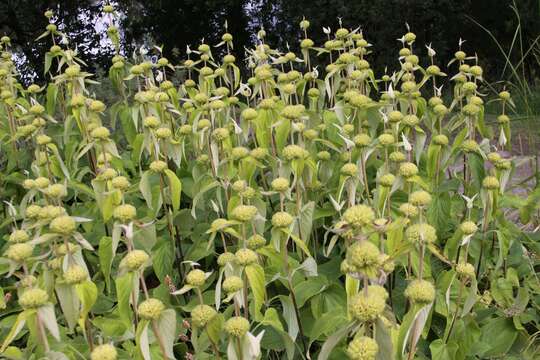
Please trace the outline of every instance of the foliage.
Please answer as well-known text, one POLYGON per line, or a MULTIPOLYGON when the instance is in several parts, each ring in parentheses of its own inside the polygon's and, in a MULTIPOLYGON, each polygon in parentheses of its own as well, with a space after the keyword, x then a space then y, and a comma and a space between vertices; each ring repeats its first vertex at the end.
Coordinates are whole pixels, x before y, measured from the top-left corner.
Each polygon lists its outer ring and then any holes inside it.
POLYGON ((257 46, 247 50, 250 76, 245 83, 234 56, 233 37, 227 30, 215 48, 203 42, 187 53, 188 58, 176 67, 164 56, 153 62, 144 47, 129 59, 121 56, 115 9, 107 5, 102 9, 115 52, 108 76, 119 101, 98 100, 94 95, 100 84, 93 80, 77 50, 57 41, 65 35, 57 28, 52 11, 44 13, 50 22, 38 41, 52 41, 44 62, 47 84, 21 86, 12 58, 10 37, 1 38, 1 183, 3 204, 1 273, 3 298, 0 325, 0 353, 9 359, 124 359, 223 358, 244 360, 261 358, 316 359, 465 359, 482 358, 533 359, 538 357, 539 299, 537 224, 539 188, 520 198, 509 190, 518 164, 505 154, 511 140, 509 109, 515 105, 509 92, 502 89, 490 101, 498 103, 498 124, 491 128, 484 119, 484 103, 489 99, 480 59, 458 48, 445 73, 437 64, 436 51, 429 45, 425 59, 415 55, 420 46, 411 30, 400 38, 395 73, 376 73, 369 63, 372 45, 359 29, 326 30, 328 40, 321 45, 309 39, 310 21, 301 21, 301 53, 282 53, 266 44, 266 30, 257 31, 257 46), (452 99, 446 102, 439 96, 442 84, 452 89, 452 99), (181 71, 187 77, 177 84, 169 80, 181 71))

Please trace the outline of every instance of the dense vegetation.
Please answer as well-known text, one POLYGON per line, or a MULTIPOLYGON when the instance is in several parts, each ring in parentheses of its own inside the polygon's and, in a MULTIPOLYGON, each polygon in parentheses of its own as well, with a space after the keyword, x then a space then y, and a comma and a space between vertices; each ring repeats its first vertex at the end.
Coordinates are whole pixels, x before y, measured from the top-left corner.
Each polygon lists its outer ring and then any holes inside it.
POLYGON ((238 49, 226 27, 218 44, 196 43, 179 66, 161 56, 162 48, 140 49, 128 57, 121 55, 117 13, 107 4, 102 17, 115 52, 107 74, 119 101, 94 97, 101 87, 59 27, 51 10, 44 13, 49 22, 37 41, 48 48, 44 57, 45 83, 22 86, 15 64, 10 37, 1 37, 0 82, 0 193, 3 200, 1 274, 0 354, 8 359, 258 359, 474 359, 534 359, 538 357, 539 309, 538 248, 538 189, 514 194, 516 169, 522 164, 510 156, 512 95, 506 89, 486 85, 482 59, 466 53, 459 43, 448 66, 439 65, 435 44, 424 46, 409 28, 398 40, 386 72, 372 70, 371 36, 356 28, 325 29, 325 42, 317 43, 310 38, 311 27, 307 19, 300 22, 299 52, 281 52, 269 46, 265 29, 257 31, 257 45, 247 50, 247 77, 243 77, 233 52, 238 49), (493 125, 485 120, 485 105, 489 102, 499 112, 493 125), (448 88, 449 98, 440 96, 442 87, 448 88))

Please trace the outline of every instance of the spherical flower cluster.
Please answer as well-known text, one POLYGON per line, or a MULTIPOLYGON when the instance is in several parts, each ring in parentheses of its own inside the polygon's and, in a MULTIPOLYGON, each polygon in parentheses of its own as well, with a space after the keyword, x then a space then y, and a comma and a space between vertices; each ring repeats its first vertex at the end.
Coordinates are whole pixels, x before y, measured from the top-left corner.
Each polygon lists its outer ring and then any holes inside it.
POLYGON ((140 303, 137 310, 139 315, 144 319, 149 320, 154 320, 158 319, 161 314, 164 309, 165 311, 165 305, 158 299, 150 298, 140 303))
POLYGON ((362 274, 371 278, 376 276, 377 274, 380 263, 380 252, 377 246, 366 240, 364 241, 356 242, 347 249, 347 262, 354 271, 362 274))
POLYGON ((418 208, 415 206, 409 203, 403 203, 399 208, 400 212, 407 217, 415 217, 417 214, 418 216, 418 208))
POLYGON ((287 191, 290 185, 289 180, 285 178, 280 177, 275 179, 274 179, 271 184, 271 186, 274 191, 283 192, 287 191))
POLYGON ((27 243, 15 243, 17 244, 10 245, 6 251, 4 255, 9 259, 16 262, 23 262, 31 256, 33 252, 33 246, 27 243))
POLYGON ((488 176, 483 179, 482 184, 483 188, 487 189, 488 190, 496 190, 498 189, 500 185, 498 180, 496 177, 492 176, 488 176))
POLYGON ((414 176, 418 174, 418 167, 413 163, 409 162, 405 162, 400 165, 399 170, 399 174, 405 178, 409 178, 414 176))
POLYGON ((405 297, 407 297, 411 302, 421 304, 428 304, 432 302, 435 298, 435 288, 433 284, 426 280, 418 279, 410 282, 404 292, 405 297))
POLYGON ((106 140, 108 139, 110 135, 110 131, 105 127, 100 126, 100 127, 95 128, 91 133, 92 138, 100 140, 106 140))
POLYGON ((113 217, 117 220, 123 223, 128 223, 135 218, 137 214, 136 209, 133 205, 128 204, 124 204, 116 207, 113 212, 113 217))
POLYGON ((91 353, 90 359, 93 360, 116 360, 117 358, 117 351, 113 345, 111 344, 105 344, 97 346, 96 346, 91 353))
POLYGON ((355 176, 358 172, 358 167, 353 163, 348 163, 344 165, 343 165, 340 171, 342 175, 349 176, 355 176))
POLYGON ((357 147, 364 147, 368 146, 371 142, 372 141, 371 137, 367 134, 357 134, 353 139, 353 141, 357 147))
POLYGON ((347 209, 343 215, 343 219, 346 223, 355 228, 359 228, 364 227, 372 223, 375 218, 375 215, 373 211, 369 206, 363 205, 356 205, 347 209))
POLYGON ((307 157, 308 156, 308 152, 303 148, 297 145, 287 145, 283 150, 283 156, 284 156, 286 160, 290 161, 296 159, 302 159, 307 157))
POLYGON ((194 287, 199 287, 203 286, 206 280, 206 275, 203 270, 198 269, 194 269, 189 272, 186 276, 186 283, 194 287))
POLYGON ((426 206, 430 204, 432 199, 430 194, 425 191, 421 190, 419 191, 415 191, 409 195, 409 202, 414 205, 417 206, 426 206))
POLYGON ((419 223, 421 224, 416 224, 409 226, 405 232, 405 236, 408 241, 414 244, 428 243, 427 244, 435 242, 437 240, 437 236, 436 231, 434 227, 428 224, 424 223, 419 223))
POLYGON ((243 288, 243 283, 242 279, 238 276, 229 276, 224 280, 223 285, 223 290, 227 293, 234 293, 238 291, 243 288))
POLYGON ((126 177, 122 176, 117 176, 112 179, 111 183, 114 189, 115 188, 124 191, 128 189, 130 185, 129 181, 126 177))
POLYGON ((262 160, 268 156, 268 148, 258 147, 250 151, 251 158, 252 157, 258 160, 262 160))
POLYGON ((475 233, 478 229, 477 225, 473 222, 471 221, 464 221, 464 222, 460 224, 460 229, 464 235, 471 235, 475 233))
POLYGON ((231 155, 234 160, 240 160, 248 156, 249 156, 249 149, 248 149, 245 147, 241 146, 237 146, 232 149, 231 155))
POLYGON ((210 306, 202 304, 196 306, 192 309, 191 314, 192 323, 195 328, 202 328, 217 315, 216 310, 210 306))
POLYGON ((127 255, 123 258, 121 262, 121 266, 124 267, 130 271, 135 271, 140 269, 149 259, 149 255, 144 251, 135 249, 127 253, 127 255))
POLYGON ((463 262, 461 262, 456 265, 456 270, 457 274, 465 278, 471 278, 475 277, 475 270, 473 265, 469 263, 463 262))
POLYGON ((150 166, 150 170, 156 173, 160 173, 167 169, 168 167, 166 162, 160 160, 156 160, 156 161, 151 162, 150 166))
POLYGON ((444 146, 448 145, 449 140, 447 136, 443 134, 441 134, 434 136, 433 139, 434 144, 442 146, 444 146))
POLYGON ((258 211, 256 207, 251 205, 239 205, 233 209, 231 213, 231 217, 236 220, 243 222, 247 222, 253 220, 255 216, 256 216, 258 211))
POLYGON ((294 219, 293 216, 288 213, 284 211, 281 211, 274 214, 271 221, 273 226, 279 228, 284 228, 289 227, 292 223, 294 219))
POLYGON ((63 275, 63 278, 66 283, 71 285, 80 283, 87 279, 88 275, 86 269, 81 266, 77 265, 71 265, 63 275))
POLYGON ((376 320, 378 316, 382 314, 385 308, 386 304, 386 297, 382 295, 379 291, 374 291, 370 292, 368 287, 368 292, 367 297, 363 291, 362 291, 353 297, 350 302, 349 307, 351 314, 356 320, 363 322, 370 322, 376 320))
POLYGON ((392 134, 384 133, 386 134, 381 134, 378 138, 380 144, 384 146, 388 146, 393 144, 395 143, 395 139, 393 135, 392 134))
POLYGON ((231 263, 235 261, 236 259, 236 255, 230 252, 226 252, 224 253, 219 255, 217 261, 218 265, 221 267, 225 266, 227 263, 231 263))
POLYGON ((465 140, 461 145, 462 150, 465 152, 474 152, 478 150, 478 143, 474 140, 468 139, 470 140, 465 140))
POLYGON ((253 264, 257 262, 257 255, 253 250, 247 249, 239 249, 235 254, 235 259, 236 263, 242 266, 247 266, 253 264))
POLYGON ((246 244, 249 249, 255 250, 260 248, 266 245, 266 240, 263 236, 258 234, 255 234, 250 237, 247 240, 246 244))
POLYGON ((357 337, 350 342, 346 350, 347 354, 351 360, 375 360, 379 350, 379 347, 376 341, 371 338, 364 336, 360 336, 362 337, 357 337))
POLYGON ((293 120, 296 119, 300 118, 303 114, 305 110, 305 109, 304 105, 298 104, 300 105, 289 105, 285 106, 281 112, 281 115, 287 119, 293 120))
POLYGON ((10 235, 8 241, 9 239, 9 242, 17 243, 21 243, 25 242, 29 240, 29 236, 27 232, 24 230, 14 230, 10 235))
POLYGON ((390 187, 394 184, 395 178, 396 177, 392 174, 383 174, 378 180, 378 182, 381 186, 386 187, 390 187))
POLYGON ((31 309, 38 308, 47 304, 49 299, 47 292, 41 289, 37 288, 33 288, 27 290, 23 292, 19 298, 19 303, 22 308, 27 309, 31 309))
POLYGON ((227 320, 224 325, 225 330, 229 336, 237 337, 239 338, 245 335, 249 330, 250 326, 249 321, 245 318, 240 316, 236 316, 227 320))
POLYGON ((213 138, 217 141, 222 141, 226 140, 229 136, 229 130, 226 128, 218 128, 214 130, 212 134, 213 138))

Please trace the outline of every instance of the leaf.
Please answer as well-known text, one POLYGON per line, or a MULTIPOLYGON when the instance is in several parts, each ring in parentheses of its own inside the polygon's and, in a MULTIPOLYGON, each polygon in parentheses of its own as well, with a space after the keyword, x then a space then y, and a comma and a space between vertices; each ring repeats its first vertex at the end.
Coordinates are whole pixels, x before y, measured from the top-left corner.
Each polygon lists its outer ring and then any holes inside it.
POLYGON ((169 169, 166 169, 165 172, 168 178, 170 187, 171 201, 173 209, 175 212, 179 210, 180 204, 181 193, 182 189, 182 185, 179 179, 174 172, 169 169))
POLYGON ((98 290, 96 285, 92 281, 88 280, 79 284, 75 285, 76 292, 81 302, 81 310, 79 322, 79 326, 86 332, 86 325, 85 323, 89 312, 92 307, 96 302, 98 295, 98 290))
POLYGON ((0 349, 0 353, 3 353, 12 341, 13 341, 24 326, 26 322, 28 315, 29 315, 34 311, 25 310, 18 315, 11 329, 5 338, 3 343, 0 349))
POLYGON ((481 328, 482 335, 481 336, 481 341, 489 345, 489 348, 481 354, 481 358, 488 358, 501 356, 507 353, 512 346, 518 335, 518 333, 514 327, 512 320, 507 318, 493 318, 488 321, 486 325, 481 328))
POLYGON ((149 338, 148 333, 148 329, 149 321, 144 319, 139 322, 137 327, 136 336, 136 340, 139 349, 142 355, 144 360, 152 360, 150 353, 149 338))
POLYGON ((173 346, 177 336, 176 331, 176 311, 172 309, 164 310, 160 316, 158 323, 158 330, 162 338, 165 349, 166 354, 169 358, 174 359, 173 346))
POLYGON ((265 278, 264 269, 258 264, 252 264, 245 267, 245 272, 252 292, 254 297, 255 305, 255 319, 261 319, 262 315, 260 311, 265 301, 266 294, 265 287, 265 278))
POLYGON ((112 244, 112 237, 105 236, 101 238, 98 249, 98 253, 100 268, 103 274, 107 288, 110 292, 111 286, 110 278, 112 263, 115 254, 113 253, 112 244))
POLYGON ((37 315, 44 325, 49 331, 54 338, 58 341, 60 340, 60 334, 59 329, 54 310, 54 304, 47 304, 47 305, 39 307, 37 311, 37 315))
POLYGON ((456 354, 458 350, 458 346, 455 342, 449 341, 451 342, 446 343, 441 339, 437 339, 430 344, 431 358, 441 360, 452 360, 456 359, 456 354))
POLYGON ((151 175, 150 171, 145 171, 141 177, 139 184, 139 189, 149 208, 153 210, 152 203, 152 190, 150 180, 150 175, 151 175))
POLYGON ((171 275, 173 270, 173 266, 175 255, 173 247, 171 245, 171 241, 162 241, 160 245, 152 253, 152 264, 157 277, 161 280, 164 279, 167 275, 171 275))
POLYGON ((324 342, 322 346, 319 354, 316 360, 326 360, 331 354, 334 348, 342 339, 346 337, 350 330, 351 331, 355 324, 351 323, 346 326, 342 327, 341 329, 337 331, 324 342))
POLYGON ((134 273, 129 272, 124 275, 120 277, 116 278, 115 285, 116 283, 116 288, 118 305, 117 305, 120 318, 128 330, 132 328, 132 312, 130 306, 130 299, 133 288, 133 279, 134 273))
POLYGON ((56 294, 59 301, 62 312, 70 330, 73 330, 75 327, 79 318, 80 304, 77 294, 74 287, 63 284, 57 283, 55 287, 56 294))
POLYGON ((280 229, 285 235, 289 236, 302 251, 309 257, 311 256, 310 253, 310 252, 306 245, 304 241, 297 236, 291 233, 290 230, 284 228, 280 228, 280 229))
POLYGON ((48 114, 52 116, 54 115, 55 110, 56 106, 56 102, 58 91, 58 87, 53 83, 49 83, 47 87, 46 96, 46 109, 48 114))
POLYGON ((394 348, 391 334, 390 330, 386 324, 378 317, 375 324, 375 339, 379 347, 376 359, 379 360, 390 360, 394 359, 394 348))

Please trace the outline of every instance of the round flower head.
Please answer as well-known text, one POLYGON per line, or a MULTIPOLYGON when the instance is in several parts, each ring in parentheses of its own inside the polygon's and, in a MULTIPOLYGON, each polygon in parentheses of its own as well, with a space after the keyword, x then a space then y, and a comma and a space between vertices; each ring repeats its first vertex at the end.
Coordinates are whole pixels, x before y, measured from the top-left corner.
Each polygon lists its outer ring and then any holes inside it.
POLYGON ((473 265, 469 263, 461 262, 456 265, 456 270, 457 274, 465 278, 474 278, 475 276, 475 270, 473 265))
POLYGON ((461 147, 464 152, 473 152, 477 151, 478 147, 478 143, 474 140, 466 140, 462 143, 461 147))
POLYGON ((392 174, 383 174, 378 180, 378 182, 381 186, 386 187, 392 187, 392 184, 393 186, 395 180, 395 176, 392 174))
POLYGON ((38 188, 43 189, 49 186, 50 182, 48 178, 43 177, 39 177, 35 179, 35 183, 38 188))
POLYGON ((236 316, 227 320, 224 325, 225 330, 229 336, 237 337, 239 338, 244 336, 249 330, 250 326, 249 321, 245 318, 240 316, 236 316))
POLYGON ((397 151, 393 151, 395 152, 390 153, 389 158, 390 161, 396 163, 400 163, 405 161, 406 159, 406 157, 404 153, 397 151))
POLYGON ((153 161, 150 165, 150 170, 157 173, 160 173, 167 169, 168 167, 166 162, 159 160, 155 160, 157 161, 153 161))
POLYGON ((343 219, 346 223, 355 228, 359 228, 364 227, 372 223, 375 218, 375 215, 373 211, 369 206, 363 205, 356 205, 347 209, 343 215, 343 219))
POLYGON ((348 263, 354 271, 371 278, 376 276, 377 274, 380 263, 380 252, 377 246, 368 241, 359 241, 361 242, 356 242, 347 249, 347 261, 348 263))
POLYGON ((377 343, 374 339, 364 336, 360 336, 362 337, 357 337, 350 342, 348 346, 346 351, 348 356, 351 360, 375 360, 379 350, 379 347, 377 343))
POLYGON ((430 204, 432 199, 430 194, 425 191, 421 190, 419 191, 415 191, 409 195, 409 202, 414 205, 423 207, 428 205, 430 204))
POLYGON ((256 216, 258 211, 256 207, 251 205, 239 205, 233 209, 231 214, 232 218, 239 221, 244 222, 252 221, 255 217, 256 216))
POLYGON ((226 128, 218 128, 214 130, 212 134, 213 138, 218 141, 223 141, 229 138, 229 130, 226 128))
POLYGON ((500 185, 498 180, 496 177, 492 176, 488 176, 483 179, 482 184, 483 188, 487 189, 488 190, 496 190, 498 189, 500 185))
POLYGON ((203 286, 206 280, 206 275, 203 270, 198 269, 194 269, 189 272, 186 277, 186 283, 194 287, 199 287, 203 286))
POLYGON ((33 246, 27 243, 15 243, 17 244, 10 245, 6 251, 4 255, 9 259, 16 262, 23 262, 27 259, 32 256, 33 250, 33 246))
POLYGON ((93 360, 117 360, 117 352, 115 348, 112 344, 104 344, 102 345, 96 346, 92 352, 91 353, 90 359, 93 360))
POLYGON ((367 134, 358 134, 360 135, 356 135, 353 139, 353 141, 357 147, 364 147, 368 146, 371 142, 372 141, 371 137, 367 134))
POLYGON ((71 285, 80 283, 87 279, 88 275, 87 271, 82 266, 76 265, 71 265, 64 274, 63 276, 64 280, 66 283, 71 285))
POLYGON ((103 127, 98 127, 93 130, 92 130, 91 134, 92 138, 100 140, 106 140, 108 139, 110 135, 110 131, 107 128, 103 127))
POLYGON ((247 266, 253 264, 257 262, 257 255, 253 250, 247 249, 240 249, 235 253, 235 257, 236 263, 242 266, 247 266))
POLYGON ((303 114, 305 110, 305 109, 304 105, 288 105, 283 108, 281 115, 287 119, 293 120, 296 119, 300 118, 303 114))
POLYGON ((322 161, 326 161, 330 160, 331 156, 331 154, 327 151, 319 151, 321 152, 317 153, 317 158, 322 161))
POLYGON ((415 206, 409 203, 403 203, 399 208, 400 212, 403 213, 404 216, 409 217, 415 217, 417 214, 418 216, 418 208, 415 206))
POLYGON ((375 291, 369 292, 369 287, 367 297, 363 291, 354 296, 351 300, 349 307, 351 313, 354 318, 362 322, 370 322, 376 320, 378 316, 382 314, 385 308, 386 304, 386 299, 380 291, 375 291))
POLYGON ((133 206, 129 204, 124 204, 116 207, 113 212, 113 217, 117 220, 123 223, 128 223, 136 217, 136 208, 133 206))
POLYGON ((400 165, 399 170, 399 174, 405 178, 409 178, 414 176, 418 174, 418 170, 417 166, 413 163, 409 162, 405 162, 400 165))
POLYGON ((172 131, 168 128, 159 128, 155 130, 155 132, 156 136, 160 139, 166 139, 171 137, 172 135, 172 131))
POLYGON ((433 143, 437 145, 444 146, 448 145, 448 143, 449 141, 447 136, 443 134, 440 134, 433 137, 433 143))
POLYGON ((150 298, 140 303, 137 310, 139 315, 144 319, 149 320, 154 320, 158 319, 161 314, 164 309, 165 311, 165 305, 158 299, 150 298))
POLYGON ((358 172, 358 167, 353 163, 348 163, 344 165, 343 165, 340 171, 342 175, 349 176, 355 176, 358 172))
POLYGON ((279 228, 284 228, 289 227, 292 223, 294 219, 293 216, 286 212, 285 211, 281 211, 274 214, 271 221, 273 226, 279 228))
POLYGON ((379 257, 379 263, 382 269, 385 273, 389 273, 393 272, 395 268, 395 264, 393 260, 391 259, 389 255, 385 254, 381 254, 379 257))
POLYGON ((218 265, 222 267, 226 265, 227 263, 231 263, 235 261, 236 259, 235 254, 234 254, 230 252, 226 252, 224 253, 219 255, 218 259, 217 260, 218 265))
POLYGON ((244 180, 236 180, 232 185, 232 187, 233 191, 238 192, 242 192, 247 186, 247 182, 244 180))
POLYGON ((271 184, 271 186, 274 191, 283 192, 287 191, 288 190, 290 185, 289 180, 285 178, 280 177, 275 179, 274 179, 271 184))
POLYGON ((393 135, 391 134, 387 134, 381 134, 378 138, 380 144, 384 146, 388 146, 393 144, 395 143, 395 139, 393 135))
POLYGON ((124 191, 128 189, 130 185, 129 181, 126 177, 122 176, 117 176, 113 178, 111 183, 114 189, 115 188, 124 191))
POLYGON ((260 248, 266 245, 266 240, 263 236, 258 234, 254 234, 249 238, 247 240, 247 244, 246 244, 249 249, 255 250, 260 248))
POLYGON ((302 159, 307 157, 308 155, 307 151, 303 148, 297 145, 287 145, 283 150, 283 156, 284 156, 286 160, 291 161, 295 159, 302 159))
POLYGON ((422 280, 418 279, 410 282, 404 292, 405 297, 407 297, 411 302, 421 304, 428 304, 434 301, 435 297, 435 288, 433 284, 426 280, 422 280))
POLYGON ((26 208, 25 215, 26 217, 32 219, 38 217, 41 210, 41 207, 38 205, 30 205, 26 208))
POLYGON ((231 154, 233 159, 236 160, 240 160, 248 156, 250 152, 248 151, 250 150, 245 147, 240 146, 233 148, 231 154))
POLYGON ((242 289, 244 284, 243 283, 242 279, 238 276, 229 276, 224 280, 223 285, 223 290, 227 293, 234 293, 242 289))
POLYGON ((145 251, 141 250, 133 250, 128 252, 126 256, 121 260, 121 266, 124 267, 130 271, 134 271, 138 270, 148 261, 149 255, 145 251))
POLYGON ((23 292, 19 299, 19 303, 22 308, 27 309, 31 309, 38 308, 47 304, 49 299, 47 292, 41 289, 37 288, 33 288, 27 290, 23 292))
POLYGON ((258 160, 262 160, 267 157, 268 153, 268 148, 258 147, 250 151, 251 158, 252 157, 258 160))
POLYGON ((191 314, 192 323, 195 328, 202 328, 217 315, 216 311, 213 307, 206 305, 202 304, 196 306, 192 309, 191 314))
POLYGON ((466 235, 471 235, 475 233, 478 229, 477 225, 474 222, 470 221, 466 221, 460 224, 460 230, 466 235))
POLYGON ((428 224, 424 223, 419 223, 421 224, 416 224, 409 226, 405 232, 405 236, 408 241, 414 244, 427 243, 432 243, 437 240, 437 236, 436 231, 434 227, 428 224))
POLYGON ((8 242, 19 243, 23 243, 28 241, 29 240, 29 236, 27 232, 23 230, 14 230, 10 235, 8 240, 10 241, 8 242))

